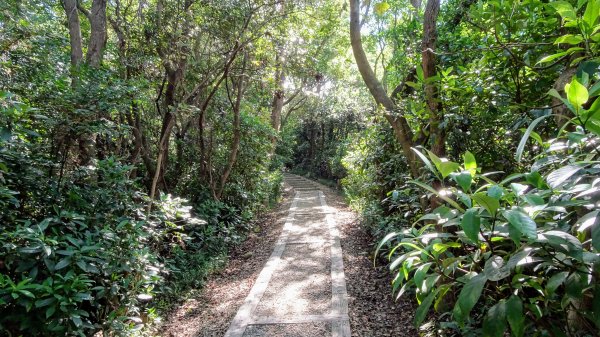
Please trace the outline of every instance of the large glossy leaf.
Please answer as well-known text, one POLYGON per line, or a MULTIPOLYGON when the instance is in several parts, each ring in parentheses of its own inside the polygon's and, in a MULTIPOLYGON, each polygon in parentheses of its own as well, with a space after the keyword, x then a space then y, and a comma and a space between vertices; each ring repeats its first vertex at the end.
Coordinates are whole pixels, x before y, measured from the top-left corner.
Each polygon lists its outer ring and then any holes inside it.
POLYGON ((510 326, 513 336, 520 337, 524 335, 524 330, 525 316, 523 313, 523 304, 521 299, 517 295, 512 295, 506 302, 506 317, 510 326))
POLYGON ((577 81, 578 80, 574 77, 570 83, 565 86, 565 91, 567 95, 567 98, 572 105, 576 108, 578 108, 585 104, 589 98, 589 94, 587 88, 577 81))
POLYGON ((426 276, 429 269, 433 263, 432 262, 428 262, 423 264, 416 269, 414 276, 414 281, 417 288, 421 289, 426 276))
POLYGON ((387 243, 392 239, 400 234, 396 232, 391 232, 384 237, 378 245, 375 251, 374 258, 374 262, 375 262, 378 255, 379 250, 387 243))
POLYGON ((549 294, 553 294, 560 285, 565 281, 569 274, 570 273, 568 271, 560 272, 549 278, 546 284, 546 290, 549 294))
POLYGON ((584 27, 587 34, 592 32, 596 22, 600 16, 600 0, 588 0, 587 6, 583 16, 584 27))
POLYGON ((579 260, 583 260, 583 248, 581 242, 577 238, 573 236, 568 233, 561 231, 549 231, 543 233, 540 237, 541 241, 546 241, 553 247, 558 250, 566 253, 570 256, 579 260))
POLYGON ((533 220, 526 214, 518 210, 507 210, 503 212, 503 216, 507 219, 510 227, 511 227, 523 235, 530 239, 537 239, 537 226, 534 220, 533 220))
POLYGON ((583 168, 576 165, 567 165, 556 170, 550 173, 547 177, 547 182, 550 187, 555 188, 559 187, 572 176, 583 168))
POLYGON ((440 158, 432 152, 427 150, 427 152, 433 163, 442 176, 444 178, 448 177, 450 174, 456 172, 460 167, 461 166, 457 163, 453 162, 446 159, 442 159, 440 158))
POLYGON ((476 209, 468 209, 463 216, 461 223, 461 226, 464 231, 466 236, 472 241, 476 243, 479 241, 478 237, 480 229, 480 225, 481 221, 478 213, 476 209))
POLYGON ((478 204, 487 210, 491 215, 495 215, 500 206, 498 199, 489 196, 485 193, 484 192, 480 192, 473 195, 472 194, 472 199, 478 204))
POLYGON ((461 291, 456 304, 458 308, 459 315, 464 318, 468 316, 470 312, 480 298, 483 288, 487 280, 486 276, 482 273, 474 276, 466 283, 461 291))
POLYGON ((510 270, 503 260, 501 256, 491 256, 486 262, 484 268, 484 272, 486 277, 491 281, 498 281, 507 277, 510 275, 510 270))
POLYGON ((583 36, 579 35, 567 34, 557 38, 554 42, 554 44, 565 44, 576 45, 584 41, 584 40, 583 36))
POLYGON ((462 172, 455 174, 452 176, 453 178, 458 184, 462 189, 463 191, 468 192, 471 186, 472 182, 472 176, 470 172, 468 171, 462 171, 462 172))
POLYGON ((566 1, 554 1, 549 3, 549 5, 553 7, 559 14, 563 19, 570 20, 576 20, 576 11, 570 3, 566 1))
POLYGON ((506 304, 504 300, 502 300, 496 304, 489 309, 484 319, 483 324, 483 335, 487 337, 502 337, 506 328, 506 304))

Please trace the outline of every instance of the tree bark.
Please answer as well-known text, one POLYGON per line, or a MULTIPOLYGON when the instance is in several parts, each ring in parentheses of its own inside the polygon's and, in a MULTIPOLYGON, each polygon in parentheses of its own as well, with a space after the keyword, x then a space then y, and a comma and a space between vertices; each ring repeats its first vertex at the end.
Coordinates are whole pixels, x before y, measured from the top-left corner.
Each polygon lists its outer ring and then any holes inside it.
MULTIPOLYGON (((240 116, 241 102, 245 88, 245 84, 242 75, 237 84, 236 100, 232 107, 233 117, 233 136, 230 148, 230 152, 227 165, 222 175, 221 176, 219 188, 216 193, 216 198, 219 199, 222 197, 225 186, 235 164, 237 160, 237 155, 239 150, 241 138, 241 120, 240 116)), ((244 58, 242 70, 245 68, 247 53, 244 58)))
POLYGON ((83 58, 82 43, 81 29, 78 10, 77 9, 77 0, 63 0, 63 5, 67 17, 68 23, 70 42, 70 46, 71 50, 70 52, 71 64, 74 68, 78 66, 81 62, 83 58))
POLYGON ((429 129, 430 133, 431 151, 439 156, 445 156, 445 130, 439 126, 443 119, 442 107, 438 95, 438 90, 437 86, 432 79, 436 74, 436 60, 434 52, 437 36, 437 32, 436 25, 440 7, 439 0, 428 0, 426 5, 423 28, 422 53, 422 65, 425 84, 424 88, 425 92, 426 103, 430 116, 430 124, 429 129))
POLYGON ((420 165, 411 149, 413 147, 412 132, 405 118, 400 114, 396 105, 388 95, 374 73, 369 62, 362 46, 361 35, 360 31, 361 27, 360 20, 360 0, 350 0, 350 35, 353 52, 357 66, 366 85, 377 104, 382 106, 385 110, 385 117, 392 127, 395 135, 401 146, 409 167, 412 178, 418 178, 420 165))
POLYGON ((86 61, 91 67, 96 68, 100 66, 103 56, 104 48, 107 40, 106 17, 106 12, 107 0, 94 0, 88 17, 91 29, 90 38, 86 55, 86 61))
MULTIPOLYGON (((281 123, 281 116, 284 104, 285 95, 284 91, 283 84, 285 80, 285 74, 283 69, 283 65, 279 64, 276 73, 277 88, 274 93, 272 102, 271 119, 271 126, 273 129, 275 134, 271 138, 271 142, 272 146, 271 151, 269 155, 271 158, 274 153, 276 148, 277 138, 280 131, 281 123)), ((279 55, 277 55, 277 59, 279 62, 279 55)))

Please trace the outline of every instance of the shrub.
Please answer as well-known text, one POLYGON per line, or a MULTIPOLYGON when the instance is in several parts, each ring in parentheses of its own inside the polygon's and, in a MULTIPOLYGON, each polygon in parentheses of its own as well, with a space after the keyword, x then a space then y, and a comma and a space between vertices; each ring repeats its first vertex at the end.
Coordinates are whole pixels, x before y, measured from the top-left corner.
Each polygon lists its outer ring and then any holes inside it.
MULTIPOLYGON (((437 328, 462 334, 482 334, 488 336, 503 336, 508 328, 513 336, 534 335, 562 336, 567 335, 595 335, 600 327, 600 220, 597 202, 599 174, 598 155, 600 98, 600 84, 590 85, 588 77, 575 78, 566 86, 567 99, 551 92, 563 101, 575 116, 559 133, 557 138, 542 143, 542 150, 528 173, 513 174, 499 182, 490 179, 495 173, 481 174, 473 155, 467 152, 462 165, 439 158, 432 153, 416 152, 444 188, 437 190, 419 181, 411 182, 439 198, 443 205, 423 216, 411 227, 399 233, 389 233, 378 248, 389 247, 390 269, 397 272, 392 286, 399 298, 409 290, 414 291, 420 304, 415 314, 415 324, 421 327, 431 307, 440 313, 437 328)), ((517 151, 517 160, 521 157, 527 140, 538 123, 548 116, 535 119, 527 131, 517 151)), ((422 327, 433 331, 433 324, 422 327)))

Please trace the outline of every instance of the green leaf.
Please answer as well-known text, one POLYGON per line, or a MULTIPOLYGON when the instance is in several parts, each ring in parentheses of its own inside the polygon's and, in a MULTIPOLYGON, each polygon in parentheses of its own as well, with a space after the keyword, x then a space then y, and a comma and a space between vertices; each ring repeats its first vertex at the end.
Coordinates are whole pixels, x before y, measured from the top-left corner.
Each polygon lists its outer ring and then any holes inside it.
POLYGON ((588 101, 589 97, 587 88, 577 81, 576 77, 573 77, 572 81, 569 84, 565 85, 565 91, 567 95, 567 98, 574 107, 579 108, 588 101))
POLYGON ((71 319, 76 326, 77 327, 81 327, 83 323, 81 318, 78 316, 72 316, 71 319))
POLYGON ((429 170, 435 175, 438 174, 429 160, 425 155, 415 148, 411 148, 411 150, 415 152, 424 163, 429 170))
POLYGON ((433 263, 431 262, 427 262, 429 263, 425 263, 418 267, 415 273, 413 278, 416 286, 420 289, 422 288, 422 284, 425 279, 426 275, 427 277, 427 272, 433 263))
POLYGON ((509 223, 509 227, 511 227, 521 234, 525 236, 530 239, 537 239, 537 226, 534 220, 533 220, 526 214, 518 210, 507 210, 503 212, 503 215, 509 223))
POLYGON ((565 44, 576 45, 583 42, 584 38, 580 35, 576 35, 568 34, 560 37, 555 40, 554 44, 565 44))
POLYGON ((490 214, 490 215, 494 216, 499 208, 500 207, 499 200, 491 197, 489 196, 484 192, 480 192, 473 195, 472 194, 472 199, 478 204, 487 210, 490 214))
POLYGON ((481 220, 478 213, 475 209, 468 209, 465 213, 462 219, 461 224, 466 236, 471 240, 476 243, 480 242, 478 238, 479 233, 481 220))
POLYGON ((583 291, 587 284, 586 279, 588 278, 583 276, 577 272, 573 272, 566 280, 565 285, 565 289, 566 293, 570 298, 577 299, 581 299, 583 296, 583 291))
POLYGON ((504 189, 498 185, 494 185, 488 188, 488 190, 487 195, 493 198, 500 200, 501 198, 504 194, 504 189))
POLYGON ((455 308, 458 307, 461 317, 465 317, 469 316, 470 312, 480 298, 483 288, 487 280, 486 276, 483 274, 478 274, 470 279, 465 285, 462 289, 458 298, 455 308))
POLYGON ((471 186, 472 182, 472 176, 470 172, 468 171, 463 171, 461 172, 452 176, 453 178, 463 190, 463 191, 468 192, 471 186))
MULTIPOLYGON (((590 88, 588 94, 589 92, 590 97, 594 97, 600 94, 600 81, 598 81, 590 88)), ((600 26, 599 27, 600 29, 600 26)))
POLYGON ((53 297, 49 297, 49 298, 38 300, 35 303, 35 307, 38 308, 42 307, 47 306, 55 302, 57 300, 53 297))
POLYGON ((543 116, 539 117, 533 121, 527 129, 522 138, 518 146, 516 153, 516 158, 517 162, 520 162, 522 157, 523 152, 527 141, 531 133, 538 124, 543 120, 552 115, 545 115, 547 116, 543 116))
POLYGON ((483 324, 483 336, 488 337, 502 337, 506 328, 506 304, 504 300, 502 300, 490 308, 487 313, 484 319, 483 324))
POLYGON ((35 295, 31 292, 30 291, 21 289, 22 290, 18 290, 18 292, 26 296, 27 297, 34 299, 35 299, 35 295))
POLYGON ((45 315, 46 315, 46 319, 47 319, 53 315, 56 310, 56 306, 54 305, 55 306, 51 306, 46 310, 45 315))
POLYGON ((583 248, 581 242, 575 237, 567 233, 562 231, 555 230, 553 231, 548 231, 543 233, 541 237, 543 237, 551 246, 560 251, 566 252, 570 256, 581 261, 583 258, 583 248))
POLYGON ((498 281, 507 277, 510 275, 510 270, 503 260, 501 256, 491 256, 486 262, 484 268, 484 272, 488 280, 493 281, 498 281))
POLYGON ((572 176, 583 168, 576 165, 567 165, 556 170, 547 175, 547 180, 548 185, 552 188, 557 188, 560 186, 572 176))
POLYGON ((445 178, 460 168, 460 164, 450 161, 445 160, 447 159, 441 159, 436 155, 430 151, 427 150, 429 156, 439 172, 440 172, 443 178, 445 178))
POLYGON ((436 291, 431 292, 421 303, 415 312, 414 325, 418 328, 426 317, 428 312, 435 297, 439 291, 439 287, 436 291))
POLYGON ((584 232, 586 229, 591 227, 600 222, 600 217, 597 216, 600 214, 600 210, 596 210, 588 213, 583 216, 577 220, 576 225, 578 233, 579 232, 584 232))
POLYGON ((554 1, 549 3, 549 5, 553 7, 564 20, 569 20, 569 21, 578 19, 577 18, 576 13, 576 11, 570 3, 566 1, 554 1))
POLYGON ((587 27, 586 33, 590 34, 592 32, 596 22, 600 16, 600 0, 588 0, 587 6, 583 16, 583 20, 587 27))
POLYGON ((523 304, 521 298, 513 294, 506 302, 506 317, 510 326, 513 336, 518 337, 522 337, 524 334, 524 330, 525 316, 523 313, 523 304))
POLYGON ((390 7, 389 3, 385 2, 380 2, 374 5, 374 12, 378 15, 380 16, 390 9, 390 7))
POLYGON ((461 212, 464 212, 464 209, 457 203, 453 200, 444 195, 443 195, 434 189, 432 187, 418 181, 414 180, 411 180, 407 182, 418 186, 436 195, 441 199, 445 201, 452 206, 461 212))
POLYGON ((565 56, 567 54, 566 50, 565 52, 561 52, 553 54, 546 56, 539 60, 536 64, 540 64, 550 62, 558 58, 565 56))
POLYGON ((55 266, 55 270, 59 270, 64 268, 71 264, 71 259, 70 257, 66 257, 59 261, 55 266))
POLYGON ((596 223, 595 221, 595 225, 592 227, 591 232, 592 246, 597 250, 595 251, 600 252, 600 226, 597 221, 596 223))
POLYGON ((544 188, 545 183, 542 177, 539 172, 535 171, 528 173, 525 176, 526 181, 533 186, 540 189, 544 188))
POLYGON ((476 174, 477 170, 477 165, 475 157, 471 152, 467 151, 466 151, 463 156, 465 170, 469 171, 473 178, 476 174))
POLYGON ((553 294, 560 285, 565 281, 569 274, 569 272, 565 271, 564 272, 560 272, 549 278, 546 284, 546 291, 547 291, 549 295, 553 294))

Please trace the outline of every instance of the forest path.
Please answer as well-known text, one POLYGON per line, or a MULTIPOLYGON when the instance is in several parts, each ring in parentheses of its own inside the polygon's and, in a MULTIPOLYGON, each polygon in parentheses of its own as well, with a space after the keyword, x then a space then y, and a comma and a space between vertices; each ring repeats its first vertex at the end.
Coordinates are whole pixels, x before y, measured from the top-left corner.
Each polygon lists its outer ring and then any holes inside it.
POLYGON ((303 337, 324 336, 347 337, 351 336, 348 312, 348 299, 344 274, 343 259, 338 229, 336 225, 335 210, 327 205, 324 194, 318 184, 302 177, 285 173, 284 181, 296 191, 282 232, 269 259, 256 280, 246 299, 231 322, 225 336, 230 337, 285 336, 303 337))

